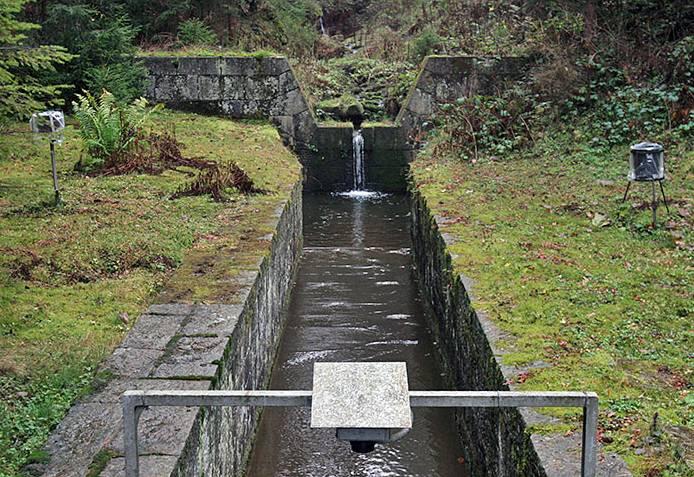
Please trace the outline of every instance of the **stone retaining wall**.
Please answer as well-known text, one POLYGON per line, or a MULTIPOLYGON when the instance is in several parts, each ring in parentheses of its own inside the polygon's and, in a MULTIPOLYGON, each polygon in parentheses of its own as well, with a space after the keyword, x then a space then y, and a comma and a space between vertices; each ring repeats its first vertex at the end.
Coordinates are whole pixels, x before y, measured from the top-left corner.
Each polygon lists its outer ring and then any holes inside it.
POLYGON ((163 103, 172 108, 204 114, 222 115, 238 119, 270 119, 276 124, 286 142, 291 145, 311 143, 317 123, 287 59, 282 57, 148 57, 143 59, 150 74, 147 96, 151 100, 163 103))
MULTIPOLYGON (((229 287, 239 290, 227 303, 196 305, 174 303, 153 305, 139 318, 122 343, 103 364, 99 373, 105 383, 98 390, 73 406, 49 439, 45 449, 50 459, 44 464, 29 466, 29 474, 59 477, 81 477, 88 474, 110 477, 123 475, 124 462, 120 397, 125 390, 261 389, 267 386, 284 324, 284 308, 287 304, 302 249, 302 184, 297 184, 285 205, 279 208, 276 215, 276 229, 266 255, 259 260, 257 269, 240 275, 229 287)), ((195 408, 162 407, 145 410, 140 419, 139 432, 141 476, 195 475, 240 477, 253 441, 259 415, 246 408, 204 410, 195 408)))
MULTIPOLYGON (((333 126, 319 125, 287 59, 282 57, 149 57, 144 59, 150 74, 150 85, 147 95, 151 100, 164 103, 171 108, 238 118, 266 118, 275 123, 286 143, 294 148, 304 167, 304 188, 308 191, 349 191, 353 183, 351 136, 353 131, 351 124, 333 126)), ((366 151, 367 186, 375 190, 405 192, 407 166, 424 125, 435 115, 440 104, 474 94, 492 94, 510 79, 518 79, 525 71, 526 60, 516 58, 482 59, 467 57, 428 57, 424 62, 416 83, 412 88, 394 126, 365 126, 363 130, 366 151)))
MULTIPOLYGON (((424 199, 418 192, 414 192, 412 198, 412 234, 414 261, 425 305, 429 308, 430 327, 435 337, 440 360, 452 390, 507 390, 506 380, 497 361, 485 328, 486 323, 476 314, 461 278, 453 273, 451 256, 424 199)), ((456 423, 465 454, 468 475, 496 477, 517 476, 529 477, 546 475, 528 435, 524 432, 525 424, 521 415, 517 410, 473 409, 459 410, 456 414, 456 423)))
POLYGON ((521 79, 528 71, 530 62, 527 58, 515 57, 502 57, 498 58, 484 57, 438 56, 429 56, 424 61, 417 79, 397 117, 396 122, 411 138, 416 138, 423 127, 438 111, 440 105, 452 102, 459 98, 477 95, 496 95, 506 87, 509 82, 521 79))
MULTIPOLYGON (((264 259, 252 288, 219 364, 213 385, 214 389, 250 390, 267 388, 286 317, 285 311, 301 252, 303 241, 301 187, 294 191, 282 220, 280 220, 273 243, 272 254, 264 259)), ((261 410, 247 407, 215 408, 201 408, 173 476, 237 477, 242 475, 253 444, 261 410)))
MULTIPOLYGON (((506 366, 502 362, 503 351, 497 348, 498 340, 511 338, 496 328, 486 316, 473 308, 469 293, 470 281, 454 272, 451 256, 447 248, 453 238, 439 232, 438 218, 431 214, 424 197, 416 189, 412 191, 411 205, 413 253, 416 270, 428 315, 430 328, 435 337, 440 360, 451 390, 509 390, 509 382, 521 372, 530 370, 506 366)), ((472 477, 575 477, 581 475, 581 431, 568 434, 529 434, 525 425, 550 424, 559 421, 528 409, 470 409, 459 410, 456 415, 456 423, 465 455, 468 474, 472 477)), ((631 477, 623 460, 615 454, 599 455, 598 475, 602 477, 631 477)))

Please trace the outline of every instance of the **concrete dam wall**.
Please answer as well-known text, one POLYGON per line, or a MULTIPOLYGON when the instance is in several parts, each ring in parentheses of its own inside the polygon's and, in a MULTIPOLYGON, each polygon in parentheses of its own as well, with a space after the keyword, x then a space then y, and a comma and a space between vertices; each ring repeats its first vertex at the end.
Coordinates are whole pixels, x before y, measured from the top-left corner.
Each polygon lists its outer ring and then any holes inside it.
MULTIPOLYGON (((144 62, 150 73, 150 85, 146 94, 151 101, 164 103, 171 108, 241 119, 269 119, 276 125, 285 142, 295 150, 304 167, 304 190, 309 191, 347 191, 353 185, 352 154, 353 126, 349 123, 326 126, 318 123, 289 63, 285 57, 147 57, 144 62)), ((524 74, 526 61, 518 58, 482 59, 467 57, 434 57, 425 58, 421 71, 402 108, 394 126, 364 126, 363 131, 366 154, 367 188, 387 192, 404 192, 407 187, 406 172, 420 133, 436 114, 440 105, 471 94, 494 94, 508 80, 516 79, 524 74)))

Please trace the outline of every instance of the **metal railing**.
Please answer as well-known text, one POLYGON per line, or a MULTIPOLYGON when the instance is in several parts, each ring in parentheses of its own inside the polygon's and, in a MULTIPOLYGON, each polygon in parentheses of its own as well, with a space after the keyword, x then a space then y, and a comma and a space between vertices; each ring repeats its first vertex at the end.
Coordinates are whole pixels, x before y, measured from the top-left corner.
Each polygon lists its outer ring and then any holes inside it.
MULTIPOLYGON (((595 477, 597 464, 597 445, 598 395, 591 392, 522 392, 500 391, 409 391, 410 407, 462 408, 575 407, 583 408, 583 421, 581 475, 585 477, 595 477)), ((125 471, 126 477, 139 477, 138 438, 137 434, 138 422, 141 412, 148 407, 161 406, 206 407, 213 406, 290 407, 311 407, 312 391, 266 391, 126 391, 122 397, 124 427, 125 471)))

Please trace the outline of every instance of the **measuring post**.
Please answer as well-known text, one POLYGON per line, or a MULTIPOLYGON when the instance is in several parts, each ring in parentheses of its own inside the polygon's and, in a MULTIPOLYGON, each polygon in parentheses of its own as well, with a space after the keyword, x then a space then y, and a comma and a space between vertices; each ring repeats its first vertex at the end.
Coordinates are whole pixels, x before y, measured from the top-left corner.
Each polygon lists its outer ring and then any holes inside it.
POLYGON ((55 152, 55 145, 62 143, 62 132, 65 126, 65 120, 62 112, 51 110, 32 114, 30 121, 30 126, 33 133, 40 137, 47 134, 50 144, 50 154, 55 205, 58 206, 61 202, 60 191, 58 181, 57 168, 57 164, 55 152))
POLYGON ((51 139, 50 144, 50 151, 52 171, 53 183, 54 195, 55 205, 60 205, 61 201, 60 192, 58 183, 57 168, 57 164, 55 154, 55 148, 56 140, 51 139))

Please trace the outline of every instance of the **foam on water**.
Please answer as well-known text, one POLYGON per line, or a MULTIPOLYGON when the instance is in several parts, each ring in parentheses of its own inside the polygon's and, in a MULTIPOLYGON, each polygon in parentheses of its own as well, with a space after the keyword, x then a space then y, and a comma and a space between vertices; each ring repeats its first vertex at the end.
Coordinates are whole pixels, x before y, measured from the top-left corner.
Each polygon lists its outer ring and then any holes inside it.
POLYGON ((352 191, 336 193, 334 194, 338 196, 355 199, 361 200, 365 199, 369 199, 386 197, 388 194, 380 192, 365 190, 350 190, 352 191))

